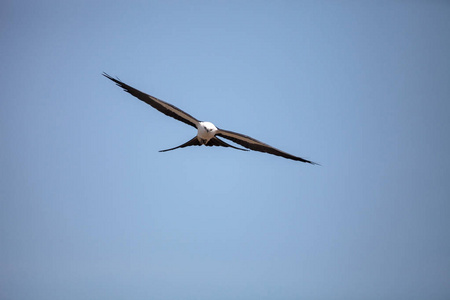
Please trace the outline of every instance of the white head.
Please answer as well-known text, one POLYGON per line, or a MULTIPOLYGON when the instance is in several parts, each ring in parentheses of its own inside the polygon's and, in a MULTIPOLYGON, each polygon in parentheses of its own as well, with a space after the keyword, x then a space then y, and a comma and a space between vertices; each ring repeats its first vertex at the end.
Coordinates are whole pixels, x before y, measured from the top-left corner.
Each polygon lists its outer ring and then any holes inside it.
POLYGON ((208 132, 214 132, 218 130, 216 126, 210 122, 200 122, 200 126, 203 127, 204 130, 208 132))

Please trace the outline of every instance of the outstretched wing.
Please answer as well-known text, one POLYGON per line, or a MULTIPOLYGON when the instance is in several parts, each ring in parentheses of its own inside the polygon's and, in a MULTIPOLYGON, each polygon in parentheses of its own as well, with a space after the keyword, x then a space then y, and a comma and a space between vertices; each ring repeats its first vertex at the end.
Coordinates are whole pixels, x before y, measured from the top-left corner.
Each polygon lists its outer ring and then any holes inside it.
POLYGON ((289 154, 257 140, 248 136, 237 133, 230 131, 220 129, 216 135, 230 140, 249 149, 256 151, 267 153, 283 157, 285 158, 312 164, 317 165, 317 163, 289 154))
POLYGON ((154 108, 166 115, 169 116, 196 128, 199 123, 199 121, 195 118, 175 106, 168 103, 157 98, 142 92, 122 82, 118 79, 112 77, 106 73, 101 74, 111 80, 115 82, 118 86, 122 87, 125 91, 136 97, 142 101, 150 105, 154 108))

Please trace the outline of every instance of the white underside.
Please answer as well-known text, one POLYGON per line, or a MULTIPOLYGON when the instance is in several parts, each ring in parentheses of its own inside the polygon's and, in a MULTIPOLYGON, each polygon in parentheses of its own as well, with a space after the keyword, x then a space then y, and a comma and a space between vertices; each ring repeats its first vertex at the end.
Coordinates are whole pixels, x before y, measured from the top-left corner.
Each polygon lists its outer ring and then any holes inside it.
POLYGON ((218 130, 216 126, 210 122, 200 122, 198 126, 198 132, 197 137, 202 144, 206 144, 211 138, 213 138, 218 130))

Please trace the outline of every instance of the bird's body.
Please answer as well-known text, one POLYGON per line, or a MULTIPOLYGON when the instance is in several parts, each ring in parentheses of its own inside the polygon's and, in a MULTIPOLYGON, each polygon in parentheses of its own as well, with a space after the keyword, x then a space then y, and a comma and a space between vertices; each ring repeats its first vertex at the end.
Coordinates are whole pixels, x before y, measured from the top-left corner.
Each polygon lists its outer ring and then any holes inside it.
POLYGON ((217 127, 213 124, 210 122, 199 122, 199 126, 197 126, 198 132, 197 137, 200 143, 205 144, 206 144, 215 136, 218 131, 217 127))
POLYGON ((289 154, 259 141, 248 136, 230 131, 220 129, 210 122, 200 121, 183 111, 173 105, 138 90, 103 72, 104 76, 113 81, 119 86, 132 95, 163 113, 197 129, 197 135, 186 143, 176 147, 159 151, 163 152, 185 147, 198 145, 230 147, 239 150, 248 151, 248 150, 236 147, 226 143, 217 137, 222 137, 230 140, 240 145, 252 150, 263 152, 306 163, 315 164, 314 162, 289 154))

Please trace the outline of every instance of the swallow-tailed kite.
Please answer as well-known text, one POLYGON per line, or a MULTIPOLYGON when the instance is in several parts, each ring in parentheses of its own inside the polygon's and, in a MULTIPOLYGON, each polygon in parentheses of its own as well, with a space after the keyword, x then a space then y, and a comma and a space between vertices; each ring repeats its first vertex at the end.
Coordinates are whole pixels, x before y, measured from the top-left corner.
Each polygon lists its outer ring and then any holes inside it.
POLYGON ((113 81, 127 92, 166 115, 174 118, 184 123, 196 128, 198 132, 196 136, 187 142, 179 146, 172 148, 159 151, 163 152, 185 147, 190 146, 204 145, 209 146, 218 146, 229 147, 240 150, 249 151, 228 144, 218 138, 219 136, 232 141, 242 146, 255 151, 263 152, 306 163, 315 164, 314 162, 292 155, 277 149, 248 136, 218 128, 210 122, 202 122, 176 107, 166 102, 140 91, 105 73, 101 74, 113 81))

